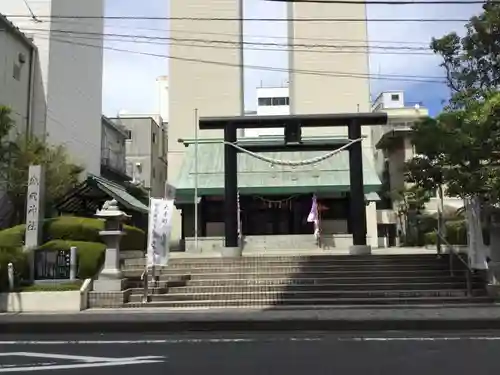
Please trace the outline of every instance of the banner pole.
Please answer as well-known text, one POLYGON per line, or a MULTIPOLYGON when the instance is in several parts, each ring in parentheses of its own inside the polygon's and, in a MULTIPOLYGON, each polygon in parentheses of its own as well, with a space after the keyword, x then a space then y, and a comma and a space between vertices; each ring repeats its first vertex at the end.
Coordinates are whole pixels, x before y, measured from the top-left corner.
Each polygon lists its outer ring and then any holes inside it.
POLYGON ((198 119, 198 110, 197 107, 194 111, 195 123, 195 127, 194 131, 195 137, 195 171, 194 202, 194 212, 195 220, 194 224, 195 250, 197 253, 198 249, 198 226, 199 228, 198 217, 199 214, 198 209, 198 126, 199 128, 198 119))

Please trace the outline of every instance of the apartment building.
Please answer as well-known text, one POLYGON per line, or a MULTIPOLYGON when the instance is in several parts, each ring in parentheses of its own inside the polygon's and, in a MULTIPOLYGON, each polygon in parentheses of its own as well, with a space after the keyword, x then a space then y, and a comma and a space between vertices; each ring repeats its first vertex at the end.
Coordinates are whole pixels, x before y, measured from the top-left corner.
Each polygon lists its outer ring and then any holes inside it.
MULTIPOLYGON (((259 87, 256 89, 257 95, 257 111, 253 114, 259 116, 282 115, 290 115, 289 94, 289 87, 259 87)), ((270 135, 283 135, 283 128, 268 128, 266 129, 242 129, 245 137, 256 137, 270 135)))
MULTIPOLYGON (((36 59, 39 71, 33 72, 40 75, 41 87, 36 84, 35 89, 43 90, 44 101, 38 99, 35 106, 41 110, 46 106, 46 117, 35 121, 34 128, 45 127, 39 134, 47 134, 47 140, 53 144, 65 144, 69 154, 77 164, 85 166, 87 172, 98 176, 100 172, 102 96, 103 46, 103 30, 104 0, 47 0, 29 2, 33 14, 48 17, 38 22, 31 17, 25 1, 21 0, 0 1, 0 12, 7 16, 12 15, 26 15, 26 17, 16 17, 9 20, 32 40, 37 49, 36 59), (80 33, 93 34, 92 38, 82 39, 80 33)), ((22 74, 29 76, 28 69, 24 67, 22 74)))
POLYGON ((38 60, 38 50, 32 39, 26 36, 5 17, 0 14, 0 51, 2 51, 2 59, 0 59, 0 74, 3 78, 0 82, 0 105, 9 107, 11 111, 10 117, 15 121, 15 133, 34 134, 38 136, 43 136, 45 129, 45 120, 46 110, 45 99, 38 60))
POLYGON ((127 131, 126 148, 126 155, 127 175, 132 176, 132 182, 141 185, 150 191, 150 196, 159 198, 164 196, 165 192, 165 186, 167 179, 167 152, 168 148, 167 131, 163 124, 162 116, 126 115, 121 115, 120 117, 111 119, 114 123, 123 127, 127 131))
MULTIPOLYGON (((428 109, 419 102, 406 102, 403 91, 389 91, 380 93, 374 101, 373 106, 373 111, 382 111, 388 113, 388 125, 372 127, 372 137, 374 145, 374 159, 377 172, 389 193, 403 190, 407 185, 405 181, 404 170, 405 163, 415 156, 415 150, 411 142, 411 133, 414 123, 429 115, 428 109)), ((378 205, 377 215, 380 237, 385 240, 396 236, 398 222, 397 218, 398 202, 390 197, 395 194, 385 194, 383 198, 378 205)), ((460 199, 444 196, 444 205, 454 209, 460 208, 463 204, 460 199)), ((426 210, 430 212, 436 212, 440 201, 436 192, 426 206, 426 210)))
POLYGON ((131 176, 127 175, 126 156, 126 141, 129 136, 128 130, 124 127, 111 120, 105 116, 102 116, 102 121, 101 152, 101 169, 100 167, 101 176, 120 184, 124 183, 131 180, 131 176))
MULTIPOLYGON (((298 20, 289 22, 288 28, 289 52, 289 62, 290 108, 291 114, 340 113, 369 112, 371 108, 370 99, 368 39, 366 21, 354 22, 321 22, 314 19, 337 18, 366 19, 366 4, 334 4, 324 3, 290 2, 288 6, 288 18, 298 20), (320 54, 314 46, 321 43, 336 45, 336 50, 320 54), (348 46, 358 46, 355 51, 348 46)), ((303 130, 303 135, 347 135, 347 128, 309 128, 303 130)), ((362 131, 365 136, 370 137, 370 130, 368 126, 362 131)), ((371 145, 371 141, 366 138, 365 145, 371 145)))

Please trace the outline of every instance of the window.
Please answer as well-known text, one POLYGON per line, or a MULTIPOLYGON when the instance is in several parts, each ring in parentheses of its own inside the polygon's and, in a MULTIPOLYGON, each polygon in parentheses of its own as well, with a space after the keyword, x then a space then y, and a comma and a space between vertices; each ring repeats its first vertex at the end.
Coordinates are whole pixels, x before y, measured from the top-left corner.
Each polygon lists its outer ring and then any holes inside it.
POLYGON ((18 81, 20 81, 21 77, 21 65, 14 63, 13 70, 13 78, 17 80, 18 81))
POLYGON ((131 131, 129 130, 126 131, 127 137, 125 138, 130 140, 131 138, 131 131))
POLYGON ((152 135, 152 143, 156 143, 156 133, 153 132, 152 135))
POLYGON ((154 166, 152 169, 152 174, 151 172, 152 176, 153 179, 156 178, 156 172, 154 166))
POLYGON ((399 101, 399 94, 392 94, 391 96, 391 100, 394 101, 399 101))
POLYGON ((280 106, 289 105, 289 98, 287 97, 275 97, 277 98, 272 98, 272 105, 275 106, 280 106))
POLYGON ((272 104, 272 98, 259 98, 258 101, 258 105, 261 106, 271 106, 272 104))

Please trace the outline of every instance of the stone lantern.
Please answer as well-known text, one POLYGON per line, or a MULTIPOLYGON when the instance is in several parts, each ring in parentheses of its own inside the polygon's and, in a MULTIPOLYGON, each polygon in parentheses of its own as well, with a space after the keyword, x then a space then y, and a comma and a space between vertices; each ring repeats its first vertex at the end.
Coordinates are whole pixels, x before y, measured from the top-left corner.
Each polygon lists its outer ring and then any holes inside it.
POLYGON ((104 203, 102 209, 97 211, 95 216, 105 221, 103 230, 99 232, 106 245, 104 266, 97 279, 94 283, 94 290, 99 291, 121 291, 123 282, 120 267, 120 243, 122 236, 126 234, 123 230, 123 221, 130 216, 119 209, 117 201, 113 199, 104 203))

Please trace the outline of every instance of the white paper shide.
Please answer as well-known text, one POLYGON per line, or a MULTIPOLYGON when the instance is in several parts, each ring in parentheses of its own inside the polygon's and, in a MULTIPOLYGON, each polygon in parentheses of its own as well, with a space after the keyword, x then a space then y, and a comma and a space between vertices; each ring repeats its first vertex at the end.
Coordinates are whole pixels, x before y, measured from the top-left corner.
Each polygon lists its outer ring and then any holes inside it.
POLYGON ((148 233, 148 266, 167 265, 169 256, 169 246, 171 227, 172 215, 174 208, 174 201, 171 199, 166 199, 150 198, 150 207, 148 233))

